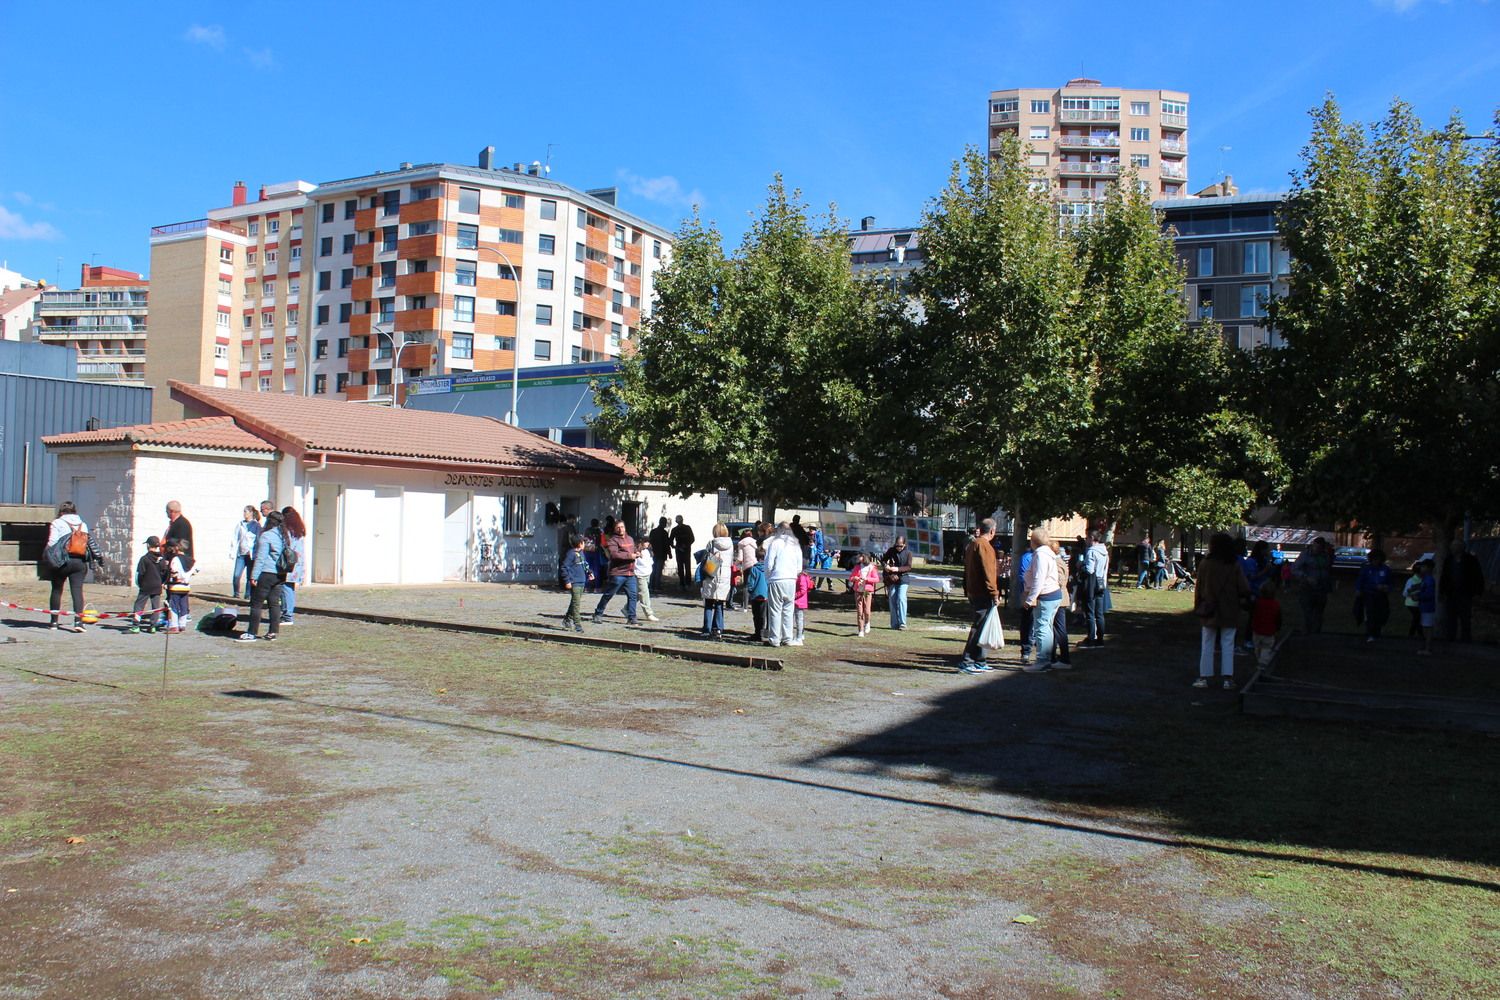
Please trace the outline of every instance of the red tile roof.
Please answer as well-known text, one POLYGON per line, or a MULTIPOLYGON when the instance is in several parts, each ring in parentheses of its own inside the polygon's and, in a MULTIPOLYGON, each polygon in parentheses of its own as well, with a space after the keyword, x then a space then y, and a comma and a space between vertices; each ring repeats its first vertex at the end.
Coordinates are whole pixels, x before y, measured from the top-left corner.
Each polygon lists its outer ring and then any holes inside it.
POLYGON ((20 307, 29 301, 40 296, 42 289, 34 287, 22 287, 0 291, 0 312, 8 313, 20 307))
POLYGON ((59 447, 122 443, 185 447, 232 451, 275 452, 274 445, 238 427, 231 417, 218 416, 186 420, 127 426, 46 436, 41 439, 47 447, 59 447))
POLYGON ((576 449, 613 466, 625 477, 638 479, 647 477, 641 468, 632 463, 621 454, 610 449, 585 447, 576 449))
POLYGON ((546 471, 613 477, 620 475, 620 466, 491 418, 348 402, 277 393, 212 388, 173 380, 169 384, 173 398, 183 402, 190 412, 206 412, 232 417, 242 428, 273 441, 295 454, 322 454, 469 467, 481 466, 533 472, 546 471))

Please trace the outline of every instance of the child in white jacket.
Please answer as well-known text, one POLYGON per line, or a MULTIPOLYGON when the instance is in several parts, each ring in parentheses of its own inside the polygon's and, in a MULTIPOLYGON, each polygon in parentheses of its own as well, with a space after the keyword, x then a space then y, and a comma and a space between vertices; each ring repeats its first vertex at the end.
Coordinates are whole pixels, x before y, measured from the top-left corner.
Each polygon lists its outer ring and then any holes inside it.
POLYGON ((649 584, 654 568, 654 556, 646 538, 640 538, 636 540, 638 554, 634 566, 634 572, 637 584, 637 596, 638 608, 647 620, 655 622, 660 620, 653 612, 650 601, 649 584))

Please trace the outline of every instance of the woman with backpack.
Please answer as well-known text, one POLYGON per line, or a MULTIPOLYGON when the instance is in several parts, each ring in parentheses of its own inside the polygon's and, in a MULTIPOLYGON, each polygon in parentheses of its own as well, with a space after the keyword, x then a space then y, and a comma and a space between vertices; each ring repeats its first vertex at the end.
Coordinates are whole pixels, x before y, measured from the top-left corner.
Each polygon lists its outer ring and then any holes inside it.
POLYGON ((283 611, 280 624, 292 624, 296 605, 296 586, 304 581, 306 526, 298 513, 291 505, 282 509, 283 529, 287 539, 287 543, 295 554, 295 560, 282 581, 283 611))
POLYGON ((284 532, 282 514, 275 510, 267 514, 257 541, 251 576, 253 583, 250 599, 249 619, 246 631, 238 637, 238 641, 246 642, 256 640, 262 614, 268 612, 268 627, 265 640, 275 640, 283 609, 281 596, 282 568, 285 561, 284 552, 287 548, 287 538, 284 532))
POLYGON ((78 516, 75 504, 71 501, 63 501, 58 508, 58 517, 51 522, 46 546, 44 550, 44 566, 51 584, 49 599, 50 629, 81 633, 85 630, 82 624, 84 608, 83 583, 90 563, 99 562, 99 557, 90 539, 87 524, 78 516), (71 627, 59 626, 61 601, 64 584, 70 589, 75 622, 71 627))

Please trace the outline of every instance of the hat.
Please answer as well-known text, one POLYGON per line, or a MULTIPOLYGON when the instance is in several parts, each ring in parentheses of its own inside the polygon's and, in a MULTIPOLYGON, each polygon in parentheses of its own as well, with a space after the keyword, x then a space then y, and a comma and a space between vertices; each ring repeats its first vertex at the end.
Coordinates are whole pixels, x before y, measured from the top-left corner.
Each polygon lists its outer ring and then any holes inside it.
POLYGON ((146 540, 144 545, 148 548, 152 548, 158 546, 160 543, 160 538, 155 535, 150 535, 146 540))

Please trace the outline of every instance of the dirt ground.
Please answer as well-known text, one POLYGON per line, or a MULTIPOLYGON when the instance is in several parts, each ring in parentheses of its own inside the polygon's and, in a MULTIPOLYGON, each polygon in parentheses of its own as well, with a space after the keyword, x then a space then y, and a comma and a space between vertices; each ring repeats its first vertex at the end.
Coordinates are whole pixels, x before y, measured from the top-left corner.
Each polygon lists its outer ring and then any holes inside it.
MULTIPOLYGON (((957 674, 962 608, 918 598, 912 628, 857 638, 845 597, 818 595, 805 647, 788 649, 782 673, 416 628, 362 625, 301 614, 276 643, 239 644, 210 635, 132 636, 103 625, 78 636, 35 627, 35 614, 1 612, 0 715, 0 997, 1500 997, 1500 847, 1491 833, 1500 798, 1494 739, 1303 724, 1241 717, 1233 693, 1189 689, 1197 642, 1183 594, 1121 592, 1107 648, 1074 652, 1075 671, 1022 675, 1009 648, 990 675, 957 674)), ((308 591, 302 603, 477 622, 553 626, 565 602, 557 593, 510 586, 308 591)), ((691 643, 701 611, 672 592, 655 600, 661 641, 691 643)), ((101 611, 126 607, 128 593, 90 589, 101 611)), ((33 605, 44 595, 34 586, 6 590, 4 600, 33 605)), ((618 598, 597 634, 624 633, 618 598)))

